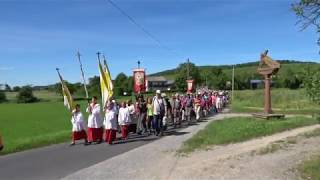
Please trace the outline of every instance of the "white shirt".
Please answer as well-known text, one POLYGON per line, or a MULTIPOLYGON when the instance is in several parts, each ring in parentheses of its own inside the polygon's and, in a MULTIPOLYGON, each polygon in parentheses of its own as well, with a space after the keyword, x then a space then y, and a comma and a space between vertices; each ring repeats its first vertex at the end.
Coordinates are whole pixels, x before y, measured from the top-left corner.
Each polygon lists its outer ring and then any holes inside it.
POLYGON ((85 126, 83 116, 81 112, 77 112, 73 114, 71 119, 72 127, 72 132, 77 132, 81 131, 85 129, 85 126))
POLYGON ((117 125, 116 114, 113 108, 112 110, 108 110, 105 115, 104 122, 105 129, 110 129, 117 130, 117 125))
POLYGON ((86 111, 89 113, 90 113, 90 108, 91 106, 91 114, 89 114, 88 121, 88 127, 91 128, 98 128, 102 127, 102 118, 100 112, 100 105, 98 104, 93 105, 92 102, 89 107, 88 107, 86 111))
POLYGON ((135 112, 135 108, 133 104, 132 103, 129 107, 128 105, 129 112, 132 116, 135 112))
POLYGON ((161 106, 164 107, 164 102, 162 98, 159 99, 158 97, 154 97, 153 100, 153 111, 154 115, 159 115, 161 111, 161 106))
POLYGON ((131 121, 129 109, 128 107, 124 108, 122 106, 119 110, 118 121, 119 125, 126 125, 130 124, 131 121))

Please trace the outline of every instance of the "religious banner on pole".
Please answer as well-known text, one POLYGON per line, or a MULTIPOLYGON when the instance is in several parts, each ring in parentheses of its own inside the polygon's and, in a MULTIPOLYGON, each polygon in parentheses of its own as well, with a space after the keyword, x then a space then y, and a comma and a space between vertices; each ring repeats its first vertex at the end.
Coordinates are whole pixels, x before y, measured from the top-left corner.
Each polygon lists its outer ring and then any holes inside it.
POLYGON ((194 80, 189 80, 185 81, 187 82, 187 93, 192 93, 194 88, 194 80))
POLYGON ((134 92, 137 93, 142 93, 146 91, 146 80, 145 69, 139 68, 138 69, 134 69, 133 71, 134 87, 134 92))

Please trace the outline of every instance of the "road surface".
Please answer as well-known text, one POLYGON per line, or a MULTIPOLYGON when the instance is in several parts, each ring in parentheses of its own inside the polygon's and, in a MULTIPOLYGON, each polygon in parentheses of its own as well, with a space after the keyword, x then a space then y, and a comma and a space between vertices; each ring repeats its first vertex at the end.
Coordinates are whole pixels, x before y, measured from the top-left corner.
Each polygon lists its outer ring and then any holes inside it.
POLYGON ((34 149, 3 156, 0 156, 0 179, 42 179, 40 180, 49 179, 60 179, 78 170, 91 166, 95 164, 143 145, 156 139, 159 137, 151 136, 148 137, 144 136, 137 137, 136 135, 131 135, 131 139, 127 140, 130 141, 122 144, 108 145, 105 143, 95 145, 85 146, 82 143, 71 147, 66 143, 48 146, 46 147, 34 149))

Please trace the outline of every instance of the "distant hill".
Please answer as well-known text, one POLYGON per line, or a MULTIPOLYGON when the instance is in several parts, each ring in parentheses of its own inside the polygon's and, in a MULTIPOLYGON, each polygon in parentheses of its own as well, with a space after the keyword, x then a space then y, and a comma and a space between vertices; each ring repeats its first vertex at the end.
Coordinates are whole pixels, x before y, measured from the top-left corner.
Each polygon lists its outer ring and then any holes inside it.
MULTIPOLYGON (((276 60, 281 64, 281 68, 279 72, 279 75, 289 70, 295 74, 295 73, 299 73, 303 71, 304 69, 310 67, 308 68, 320 67, 320 64, 315 62, 309 61, 284 60, 276 60)), ((252 74, 252 78, 253 77, 257 76, 256 69, 259 64, 259 60, 254 62, 250 62, 246 63, 238 64, 235 65, 235 73, 241 74, 245 73, 246 74, 252 74)), ((206 66, 198 66, 200 72, 209 71, 212 69, 217 68, 221 68, 224 73, 226 73, 226 75, 231 76, 232 70, 232 65, 224 65, 212 66, 208 65, 206 66)), ((156 73, 148 75, 150 76, 163 76, 167 78, 168 79, 175 79, 177 68, 163 71, 156 73)))

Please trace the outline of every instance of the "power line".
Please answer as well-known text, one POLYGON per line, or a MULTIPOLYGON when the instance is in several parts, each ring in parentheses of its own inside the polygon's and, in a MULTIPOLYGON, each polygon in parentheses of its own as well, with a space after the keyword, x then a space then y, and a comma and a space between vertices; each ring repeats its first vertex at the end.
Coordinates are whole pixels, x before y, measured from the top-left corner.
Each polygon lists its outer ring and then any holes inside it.
POLYGON ((109 3, 115 8, 124 16, 131 22, 135 25, 151 39, 156 42, 158 46, 167 50, 173 53, 177 53, 177 52, 165 45, 157 38, 140 24, 132 17, 122 9, 115 3, 111 0, 105 0, 109 3))

